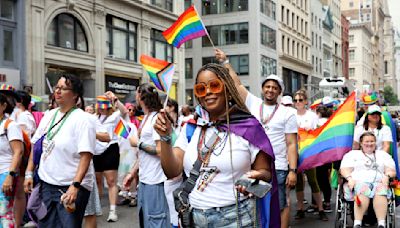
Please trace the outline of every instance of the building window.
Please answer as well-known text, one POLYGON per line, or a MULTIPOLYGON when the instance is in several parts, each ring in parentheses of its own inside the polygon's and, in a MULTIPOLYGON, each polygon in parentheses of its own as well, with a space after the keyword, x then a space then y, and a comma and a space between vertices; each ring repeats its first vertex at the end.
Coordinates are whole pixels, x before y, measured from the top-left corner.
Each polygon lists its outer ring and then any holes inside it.
POLYGON ((70 49, 86 52, 88 52, 88 46, 87 39, 81 24, 76 18, 69 14, 63 13, 56 16, 53 20, 51 24, 47 33, 47 44, 50 45, 70 49))
POLYGON ((137 61, 137 24, 118 18, 114 17, 108 14, 106 18, 107 36, 107 41, 106 41, 108 49, 108 56, 115 58, 130 60, 137 61))
POLYGON ((349 50, 349 60, 354 60, 355 58, 355 50, 349 50))
POLYGON ((234 12, 247 11, 248 9, 248 0, 202 0, 202 14, 205 15, 216 14, 220 14, 234 12))
POLYGON ((194 104, 194 102, 193 89, 186 89, 185 103, 190 106, 193 106, 194 104))
POLYGON ((264 77, 266 77, 272 74, 275 74, 276 76, 277 66, 277 61, 274 59, 261 55, 261 75, 264 77))
POLYGON ((354 2, 352 1, 349 2, 349 7, 352 7, 350 8, 354 7, 354 2))
POLYGON ((260 9, 261 13, 265 14, 266 16, 270 17, 275 20, 276 18, 276 4, 271 0, 260 0, 260 9))
POLYGON ((188 79, 192 79, 193 77, 193 63, 192 58, 189 58, 185 59, 185 78, 188 79))
POLYGON ((14 62, 14 57, 13 32, 11 31, 3 30, 3 54, 4 52, 3 60, 6 61, 10 62, 14 62))
POLYGON ((349 35, 349 43, 353 43, 354 41, 354 35, 349 35))
POLYGON ((388 74, 388 61, 384 61, 384 68, 385 74, 388 74))
POLYGON ((184 43, 184 47, 187 49, 192 48, 193 44, 192 40, 189 40, 184 43))
POLYGON ((284 47, 285 45, 285 37, 286 36, 282 35, 281 46, 281 50, 283 54, 285 51, 284 47))
POLYGON ((159 7, 167 10, 172 12, 173 10, 173 0, 151 0, 151 4, 155 5, 159 7))
POLYGON ((153 57, 164 60, 169 62, 173 62, 173 46, 167 43, 167 42, 163 36, 161 31, 152 28, 151 33, 151 53, 152 57, 153 57))
POLYGON ((192 5, 192 0, 184 0, 184 8, 187 9, 192 5))
MULTIPOLYGON (((230 64, 238 75, 248 75, 249 73, 249 55, 230 55, 232 56, 228 56, 230 64)), ((202 60, 202 64, 204 65, 210 63, 216 63, 215 57, 204 57, 202 60)))
POLYGON ((0 3, 0 17, 4 19, 13 20, 14 20, 14 2, 16 1, 12 0, 2 0, 0 3))
POLYGON ((355 68, 349 68, 349 77, 354 77, 355 75, 355 68))
POLYGON ((284 6, 281 6, 281 21, 283 24, 284 20, 284 6))
POLYGON ((273 49, 276 49, 276 31, 262 24, 261 25, 261 43, 264 45, 273 49))
POLYGON ((289 18, 290 12, 288 8, 286 11, 286 25, 290 26, 289 25, 289 18))
MULTIPOLYGON (((231 24, 211 26, 206 26, 206 28, 215 46, 225 45, 240 44, 248 43, 248 24, 247 22, 245 23, 231 24)), ((202 36, 202 41, 203 47, 211 46, 211 44, 208 37, 207 36, 203 37, 202 36)))

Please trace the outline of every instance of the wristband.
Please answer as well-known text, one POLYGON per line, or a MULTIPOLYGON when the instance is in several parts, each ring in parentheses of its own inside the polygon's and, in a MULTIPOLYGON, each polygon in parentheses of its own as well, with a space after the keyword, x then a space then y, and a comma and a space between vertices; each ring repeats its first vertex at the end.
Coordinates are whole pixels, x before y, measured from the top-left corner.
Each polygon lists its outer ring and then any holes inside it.
POLYGON ((141 150, 142 148, 141 147, 142 143, 141 141, 138 145, 138 149, 141 150))
POLYGON ((32 179, 33 177, 33 175, 31 174, 25 174, 25 179, 32 179))
POLYGON ((163 142, 167 142, 165 143, 169 144, 171 143, 171 136, 169 135, 165 135, 167 136, 160 136, 160 140, 163 142))
POLYGON ((28 175, 33 176, 33 172, 31 171, 27 171, 26 170, 25 175, 28 175))

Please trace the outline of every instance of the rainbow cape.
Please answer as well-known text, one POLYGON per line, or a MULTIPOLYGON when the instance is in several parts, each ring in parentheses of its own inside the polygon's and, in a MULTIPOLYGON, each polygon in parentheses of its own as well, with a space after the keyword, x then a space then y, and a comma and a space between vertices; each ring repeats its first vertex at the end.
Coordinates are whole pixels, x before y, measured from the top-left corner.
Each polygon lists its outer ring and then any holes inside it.
POLYGON ((130 130, 129 126, 125 125, 123 121, 120 119, 114 130, 114 133, 119 136, 124 138, 127 139, 129 135, 131 128, 130 130))
POLYGON ((190 40, 207 35, 207 31, 205 28, 203 23, 194 6, 193 5, 180 15, 177 21, 170 27, 162 33, 167 42, 178 48, 184 43, 189 40, 190 40))
POLYGON ((346 153, 352 149, 356 110, 356 96, 354 91, 337 110, 333 114, 324 125, 316 129, 312 130, 298 129, 298 148, 299 152, 298 167, 299 171, 305 170, 325 164, 334 161, 341 160, 345 153, 346 153))
POLYGON ((152 82, 153 82, 157 89, 158 89, 164 92, 168 92, 171 86, 174 72, 175 65, 166 61, 158 59, 145 55, 141 55, 140 60, 141 63, 145 69, 148 73, 152 82))

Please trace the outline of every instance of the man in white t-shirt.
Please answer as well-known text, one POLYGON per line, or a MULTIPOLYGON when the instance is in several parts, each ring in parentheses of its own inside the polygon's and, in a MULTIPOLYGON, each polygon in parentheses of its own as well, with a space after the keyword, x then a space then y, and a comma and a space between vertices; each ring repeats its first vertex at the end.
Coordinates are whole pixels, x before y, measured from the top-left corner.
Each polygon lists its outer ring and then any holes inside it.
POLYGON ((287 204, 286 189, 287 187, 291 188, 295 186, 297 178, 296 176, 297 170, 297 161, 298 157, 297 150, 297 126, 296 115, 286 107, 278 103, 278 97, 284 90, 284 85, 282 79, 275 75, 268 76, 262 83, 263 99, 257 97, 250 93, 241 83, 239 78, 229 63, 229 61, 224 52, 216 48, 216 59, 228 69, 234 81, 240 95, 249 110, 262 124, 271 142, 275 156, 275 166, 278 182, 279 200, 281 212, 281 227, 288 227, 289 220, 289 208, 287 204))

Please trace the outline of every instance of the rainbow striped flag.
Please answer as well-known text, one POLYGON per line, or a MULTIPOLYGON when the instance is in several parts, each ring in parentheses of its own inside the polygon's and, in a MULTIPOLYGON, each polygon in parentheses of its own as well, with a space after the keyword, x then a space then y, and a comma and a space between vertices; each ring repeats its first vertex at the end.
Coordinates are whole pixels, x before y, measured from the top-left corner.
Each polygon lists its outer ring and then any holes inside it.
POLYGON ((125 125, 123 121, 121 120, 123 119, 120 119, 114 130, 114 133, 121 137, 125 138, 126 139, 127 139, 129 135, 131 128, 130 130, 129 126, 125 125))
POLYGON ((299 171, 305 170, 325 164, 334 161, 341 160, 345 153, 346 153, 352 149, 356 110, 356 96, 354 91, 328 120, 324 125, 316 129, 312 130, 299 129, 298 132, 299 163, 298 167, 299 171))
POLYGON ((180 15, 177 21, 170 27, 162 33, 168 43, 178 48, 184 43, 189 40, 190 40, 207 35, 207 31, 203 23, 194 6, 190 6, 185 12, 180 15))
POLYGON ((158 89, 164 92, 168 93, 171 86, 174 72, 175 65, 166 61, 158 59, 145 55, 141 55, 140 60, 141 63, 145 69, 148 73, 152 82, 153 82, 157 89, 158 89))

